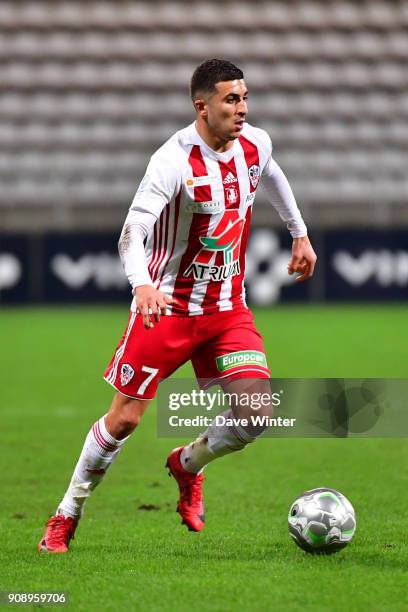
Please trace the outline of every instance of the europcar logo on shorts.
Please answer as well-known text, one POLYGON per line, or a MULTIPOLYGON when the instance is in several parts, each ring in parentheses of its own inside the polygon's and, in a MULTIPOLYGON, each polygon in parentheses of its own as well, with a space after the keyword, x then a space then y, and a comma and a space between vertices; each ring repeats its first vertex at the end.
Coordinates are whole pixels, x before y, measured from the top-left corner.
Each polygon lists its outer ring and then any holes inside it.
POLYGON ((212 280, 216 281, 225 280, 230 277, 240 274, 239 256, 240 252, 240 242, 245 220, 240 217, 237 209, 225 211, 219 223, 210 236, 201 236, 199 239, 203 246, 195 256, 193 260, 189 265, 184 273, 186 277, 191 275, 198 280, 212 280))
POLYGON ((267 369, 266 358, 263 352, 256 351, 238 351, 221 356, 216 358, 217 369, 221 372, 234 368, 240 365, 257 365, 267 369))

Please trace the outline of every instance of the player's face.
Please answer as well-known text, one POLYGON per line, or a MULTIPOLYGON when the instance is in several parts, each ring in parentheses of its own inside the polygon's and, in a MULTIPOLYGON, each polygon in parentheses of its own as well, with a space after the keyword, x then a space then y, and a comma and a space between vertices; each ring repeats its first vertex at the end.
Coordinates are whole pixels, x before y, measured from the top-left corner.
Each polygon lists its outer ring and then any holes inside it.
POLYGON ((224 141, 230 141, 238 138, 242 130, 244 122, 248 113, 247 101, 248 95, 248 91, 244 79, 239 79, 231 81, 223 81, 216 84, 216 91, 209 96, 205 103, 204 108, 205 116, 208 127, 214 136, 224 141))

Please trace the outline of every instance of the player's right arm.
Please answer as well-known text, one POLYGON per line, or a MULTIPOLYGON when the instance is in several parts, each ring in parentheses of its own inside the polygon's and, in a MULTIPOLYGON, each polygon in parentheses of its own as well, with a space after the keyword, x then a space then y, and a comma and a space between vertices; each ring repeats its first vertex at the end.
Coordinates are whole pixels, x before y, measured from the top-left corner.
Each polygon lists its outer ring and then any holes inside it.
POLYGON ((156 322, 160 322, 160 316, 166 314, 166 305, 176 303, 173 299, 155 288, 149 272, 144 245, 144 241, 152 230, 164 207, 169 204, 179 189, 181 180, 174 164, 167 161, 168 157, 158 156, 157 154, 152 157, 142 181, 131 205, 123 227, 119 241, 119 253, 127 276, 131 285, 136 301, 137 310, 142 315, 144 327, 148 329, 153 327, 151 315, 156 322))
POLYGON ((118 246, 121 259, 135 297, 137 310, 142 315, 144 327, 149 330, 153 325, 151 318, 158 323, 161 315, 165 315, 167 304, 171 304, 175 301, 154 287, 148 268, 144 246, 144 241, 150 230, 154 225, 157 219, 153 214, 130 209, 122 230, 118 246))
POLYGON ((169 296, 150 285, 140 285, 134 289, 134 294, 136 298, 137 311, 142 315, 144 327, 148 329, 154 326, 150 317, 152 315, 155 322, 160 323, 160 315, 166 315, 166 311, 167 305, 175 304, 177 302, 169 297, 169 296))

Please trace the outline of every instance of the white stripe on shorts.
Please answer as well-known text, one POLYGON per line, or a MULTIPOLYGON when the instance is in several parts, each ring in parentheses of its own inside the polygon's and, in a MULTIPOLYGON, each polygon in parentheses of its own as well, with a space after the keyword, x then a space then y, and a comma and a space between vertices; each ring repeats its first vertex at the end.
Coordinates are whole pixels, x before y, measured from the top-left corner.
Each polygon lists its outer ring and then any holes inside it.
POLYGON ((106 376, 106 381, 113 383, 116 378, 118 365, 121 358, 123 354, 132 328, 137 315, 133 312, 131 317, 123 344, 117 349, 114 362, 112 366, 111 372, 106 376))

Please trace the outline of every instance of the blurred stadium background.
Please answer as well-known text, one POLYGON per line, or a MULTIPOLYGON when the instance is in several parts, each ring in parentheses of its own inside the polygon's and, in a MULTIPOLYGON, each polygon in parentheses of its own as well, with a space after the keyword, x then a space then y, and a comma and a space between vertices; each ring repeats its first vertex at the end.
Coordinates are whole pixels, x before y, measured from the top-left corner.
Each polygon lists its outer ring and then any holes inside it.
POLYGON ((260 193, 257 200, 248 260, 248 293, 253 304, 267 305, 277 301, 361 301, 406 300, 408 283, 408 155, 408 1, 366 1, 186 2, 112 1, 4 1, 0 2, 0 302, 5 303, 65 302, 129 300, 129 290, 116 253, 116 242, 125 214, 152 152, 173 133, 194 119, 187 86, 194 67, 208 57, 228 58, 243 68, 250 91, 250 122, 267 130, 273 139, 276 158, 288 176, 320 257, 317 276, 312 283, 289 288, 286 270, 290 242, 278 218, 260 193))
MULTIPOLYGON (((174 511, 175 487, 163 470, 164 459, 177 440, 157 436, 155 411, 150 409, 102 487, 90 501, 70 556, 38 558, 36 548, 46 517, 55 510, 89 427, 109 405, 113 390, 100 379, 126 322, 131 294, 117 254, 116 243, 127 210, 152 152, 170 135, 194 119, 187 86, 194 67, 208 57, 226 57, 243 68, 250 91, 250 122, 268 130, 274 143, 275 157, 289 178, 319 256, 315 279, 292 287, 286 271, 291 239, 259 190, 249 248, 247 286, 254 309, 274 377, 407 377, 408 351, 406 304, 408 293, 408 0, 334 1, 120 1, 0 0, 0 328, 1 414, 3 451, 0 562, 2 591, 67 591, 74 610, 242 610, 257 610, 407 611, 407 538, 400 522, 408 488, 406 439, 356 439, 264 439, 242 455, 227 457, 209 469, 206 490, 208 525, 200 540, 180 528, 174 511), (286 512, 296 495, 315 486, 331 486, 345 493, 355 505, 359 523, 357 538, 344 555, 315 558, 313 563, 288 540, 286 512), (88 302, 94 306, 74 308, 59 305, 88 302)), ((193 376, 188 363, 176 375, 193 376)))

